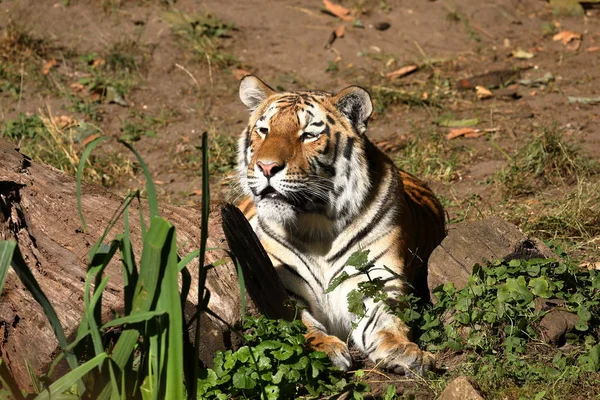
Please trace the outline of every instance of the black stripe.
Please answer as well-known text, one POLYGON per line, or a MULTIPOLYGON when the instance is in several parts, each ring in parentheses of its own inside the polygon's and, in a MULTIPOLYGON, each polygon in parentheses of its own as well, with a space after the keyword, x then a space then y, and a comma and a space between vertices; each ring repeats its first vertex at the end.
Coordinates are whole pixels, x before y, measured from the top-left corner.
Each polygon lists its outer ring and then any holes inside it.
POLYGON ((265 225, 263 224, 261 219, 259 217, 258 221, 258 225, 261 229, 266 234, 282 246, 291 252, 303 263, 305 267, 310 273, 313 278, 318 285, 321 285, 320 289, 323 289, 322 284, 314 273, 311 269, 308 263, 301 254, 284 239, 265 225))
POLYGON ((369 318, 363 330, 362 339, 363 344, 363 348, 366 348, 366 332, 368 327, 372 324, 375 317, 383 305, 383 303, 379 303, 369 318))
POLYGON ((393 202, 391 201, 396 188, 396 183, 395 174, 392 174, 391 182, 390 183, 382 205, 373 219, 372 222, 355 235, 346 245, 346 246, 339 251, 333 256, 326 259, 329 263, 337 261, 354 246, 369 234, 393 208, 393 202))
MULTIPOLYGON (((369 335, 371 335, 376 328, 382 315, 387 313, 387 311, 383 309, 383 312, 379 313, 379 314, 375 320, 372 325, 373 327, 370 332, 369 335)), ((368 349, 367 347, 366 349, 365 336, 366 327, 363 333, 363 342, 365 345, 365 353, 369 353, 373 351, 372 347, 373 347, 374 342, 372 342, 368 349)))
POLYGON ((246 130, 246 135, 245 137, 243 158, 244 160, 245 166, 248 166, 249 162, 247 159, 247 151, 251 144, 251 132, 250 127, 247 127, 246 130))
MULTIPOLYGON (((317 121, 319 122, 314 122, 310 124, 310 126, 314 126, 319 127, 324 125, 324 122, 322 121, 317 121)), ((309 111, 306 112, 310 113, 309 111)), ((313 115, 311 114, 310 114, 311 116, 313 115)))
POLYGON ((334 165, 335 165, 338 155, 339 150, 339 146, 340 142, 341 132, 337 131, 339 132, 335 132, 335 140, 334 155, 331 164, 334 165))
POLYGON ((328 114, 327 117, 327 121, 330 123, 328 124, 335 125, 335 119, 333 118, 328 114))
POLYGON ((284 271, 286 271, 303 281, 305 284, 310 290, 315 298, 317 297, 316 291, 314 289, 306 279, 306 278, 301 275, 296 269, 288 264, 283 262, 280 258, 269 252, 267 253, 272 257, 278 262, 281 264, 277 267, 282 267, 284 271))
POLYGON ((347 140, 344 150, 344 152, 343 154, 345 158, 349 160, 351 156, 353 150, 354 142, 355 138, 351 137, 350 136, 347 140))

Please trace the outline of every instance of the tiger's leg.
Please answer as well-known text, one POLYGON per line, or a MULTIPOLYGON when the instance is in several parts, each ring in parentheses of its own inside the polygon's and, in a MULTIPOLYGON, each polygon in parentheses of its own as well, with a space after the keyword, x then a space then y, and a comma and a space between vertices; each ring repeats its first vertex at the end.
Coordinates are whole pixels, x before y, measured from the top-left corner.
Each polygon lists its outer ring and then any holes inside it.
POLYGON ((303 310, 301 313, 301 320, 307 328, 307 333, 304 335, 309 346, 314 350, 325 352, 334 365, 346 372, 351 366, 351 357, 347 345, 341 340, 335 336, 327 334, 325 327, 319 322, 307 311, 303 310))
POLYGON ((358 321, 358 325, 352 333, 352 338, 354 342, 378 367, 409 375, 414 374, 422 375, 424 371, 433 369, 435 364, 434 356, 430 353, 422 350, 409 339, 410 329, 397 317, 392 315, 386 310, 385 303, 381 302, 376 303, 368 298, 365 302, 367 312, 365 317, 358 321))

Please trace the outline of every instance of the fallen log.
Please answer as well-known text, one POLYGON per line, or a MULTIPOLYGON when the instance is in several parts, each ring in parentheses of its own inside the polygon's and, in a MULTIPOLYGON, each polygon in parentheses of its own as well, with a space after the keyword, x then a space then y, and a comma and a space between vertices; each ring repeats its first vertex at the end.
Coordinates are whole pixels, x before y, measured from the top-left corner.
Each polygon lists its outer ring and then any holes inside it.
MULTIPOLYGON (((0 240, 16 240, 27 264, 57 313, 68 339, 73 339, 83 312, 83 292, 89 250, 100 236, 114 213, 122 204, 123 198, 97 186, 83 184, 81 200, 83 213, 86 217, 87 228, 84 232, 77 211, 75 179, 51 167, 36 164, 6 141, 0 140, 0 240)), ((56 338, 41 308, 21 283, 13 271, 9 270, 3 293, 0 297, 0 356, 22 388, 31 389, 27 362, 35 374, 43 374, 60 350, 56 338)), ((241 320, 240 290, 235 266, 226 253, 228 246, 222 227, 221 212, 222 204, 214 203, 211 207, 208 225, 209 234, 207 247, 223 249, 208 251, 205 262, 209 264, 225 258, 225 262, 208 272, 206 286, 211 293, 210 308, 228 324, 234 326, 241 320)), ((199 207, 178 207, 166 205, 160 208, 160 214, 175 226, 181 257, 199 248, 201 211, 199 207)), ((256 267, 253 256, 258 251, 251 246, 258 242, 243 215, 232 215, 231 208, 227 218, 235 224, 230 226, 228 240, 236 247, 237 257, 246 268, 271 271, 271 275, 276 275, 270 263, 256 267), (236 232, 236 223, 242 231, 236 232), (241 246, 235 242, 245 240, 241 246)), ((203 363, 210 366, 216 350, 226 348, 231 340, 229 328, 219 320, 207 315, 202 315, 202 344, 200 358, 203 363)), ((120 263, 115 259, 104 272, 110 279, 103 298, 104 318, 108 319, 123 309, 123 276, 120 263)), ((135 217, 140 206, 134 202, 131 206, 130 229, 135 257, 139 259, 142 247, 140 221, 135 217)), ((189 318, 196 311, 198 259, 187 265, 193 280, 185 311, 189 318)), ((107 241, 123 230, 123 222, 118 221, 107 241)), ((275 307, 268 311, 274 316, 286 317, 286 312, 275 307)), ((247 302, 249 312, 256 314, 258 310, 249 298, 247 302)), ((278 280, 271 281, 271 292, 276 289, 278 280)), ((263 303, 266 295, 258 293, 259 302, 263 303)), ((249 293, 256 298, 256 290, 249 293)))

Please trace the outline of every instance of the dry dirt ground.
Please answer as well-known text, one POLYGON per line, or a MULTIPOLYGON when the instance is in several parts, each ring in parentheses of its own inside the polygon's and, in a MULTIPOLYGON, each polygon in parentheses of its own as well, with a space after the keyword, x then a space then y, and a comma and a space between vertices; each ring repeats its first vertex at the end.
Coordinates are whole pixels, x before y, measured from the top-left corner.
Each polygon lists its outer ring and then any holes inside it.
MULTIPOLYGON (((209 132, 213 197, 234 199, 231 176, 235 161, 235 139, 246 123, 247 113, 237 96, 238 79, 246 73, 254 73, 277 89, 320 89, 336 91, 350 84, 360 84, 372 92, 375 108, 368 134, 402 166, 427 180, 441 197, 452 223, 497 214, 517 223, 523 230, 561 245, 582 261, 595 262, 599 253, 600 195, 596 161, 600 153, 600 9, 590 1, 580 15, 558 15, 547 1, 403 0, 345 0, 340 3, 351 11, 349 22, 326 13, 320 0, 175 1, 123 0, 1 0, 0 5, 0 133, 25 147, 28 130, 41 129, 52 133, 46 143, 31 147, 31 156, 50 163, 58 152, 67 157, 56 165, 71 171, 84 145, 99 134, 131 141, 149 165, 164 201, 196 205, 200 197, 201 133, 209 132), (413 64, 417 71, 395 79, 387 74, 413 64), (448 140, 447 134, 466 127, 473 128, 469 135, 448 140), (493 97, 478 99, 475 86, 488 87, 493 97), (333 31, 344 25, 344 35, 331 42, 333 31)), ((112 187, 119 192, 142 187, 143 177, 124 147, 113 140, 100 146, 90 180, 112 187)))

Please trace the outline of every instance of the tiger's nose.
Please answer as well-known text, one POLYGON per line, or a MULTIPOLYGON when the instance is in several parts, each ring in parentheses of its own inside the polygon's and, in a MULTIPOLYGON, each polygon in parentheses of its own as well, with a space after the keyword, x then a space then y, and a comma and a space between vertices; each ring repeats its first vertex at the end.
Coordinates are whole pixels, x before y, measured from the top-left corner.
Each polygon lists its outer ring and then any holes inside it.
POLYGON ((285 165, 286 164, 279 164, 274 162, 270 163, 264 163, 258 160, 257 165, 265 177, 269 178, 271 177, 280 171, 284 169, 285 165))

